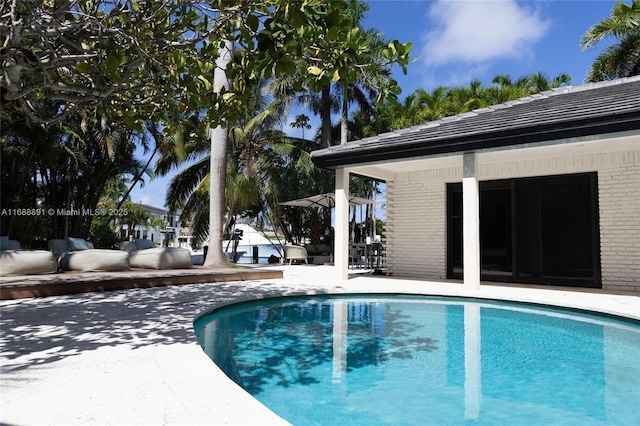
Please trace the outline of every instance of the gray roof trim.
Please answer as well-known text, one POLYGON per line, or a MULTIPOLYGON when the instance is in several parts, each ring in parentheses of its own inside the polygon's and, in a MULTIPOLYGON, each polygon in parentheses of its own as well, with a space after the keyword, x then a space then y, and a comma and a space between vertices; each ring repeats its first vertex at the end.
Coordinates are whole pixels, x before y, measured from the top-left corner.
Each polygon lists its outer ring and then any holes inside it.
POLYGON ((427 123, 312 152, 311 158, 319 167, 330 168, 380 161, 399 160, 409 158, 510 147, 535 143, 586 137, 607 133, 640 131, 640 76, 617 80, 558 88, 524 98, 427 123))

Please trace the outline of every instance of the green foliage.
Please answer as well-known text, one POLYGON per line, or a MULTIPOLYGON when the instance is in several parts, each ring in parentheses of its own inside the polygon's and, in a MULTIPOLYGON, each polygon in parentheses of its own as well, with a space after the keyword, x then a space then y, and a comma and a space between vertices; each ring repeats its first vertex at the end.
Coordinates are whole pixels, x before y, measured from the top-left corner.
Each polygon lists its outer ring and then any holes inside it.
POLYGON ((609 16, 589 29, 582 37, 581 44, 583 50, 596 47, 603 40, 609 38, 617 39, 617 42, 607 47, 602 53, 597 56, 588 73, 586 81, 593 82, 640 75, 640 0, 633 0, 630 5, 618 1, 609 16))
POLYGON ((369 123, 377 123, 374 134, 420 124, 450 116, 514 100, 570 83, 571 79, 567 74, 563 73, 551 78, 540 72, 521 77, 514 81, 508 75, 496 75, 490 85, 483 86, 480 81, 475 80, 464 86, 452 87, 440 86, 429 92, 423 89, 417 89, 411 94, 406 97, 403 103, 388 102, 380 106, 371 117, 359 117, 359 120, 369 123), (387 125, 387 129, 380 129, 379 124, 387 125))
MULTIPOLYGON (((113 217, 108 214, 102 214, 100 215, 95 215, 92 220, 88 236, 88 240, 92 242, 95 247, 105 247, 110 248, 120 241, 119 236, 115 234, 116 224, 113 217)), ((97 211, 115 212, 117 209, 119 202, 124 196, 127 190, 127 180, 121 175, 116 175, 109 179, 106 183, 101 197, 97 204, 97 211)))
MULTIPOLYGON (((369 36, 350 25, 351 21, 342 17, 348 2, 336 0, 309 0, 301 2, 278 0, 213 1, 167 0, 159 8, 157 2, 150 0, 131 2, 92 1, 62 2, 26 0, 2 14, 2 59, 6 72, 1 82, 4 120, 14 113, 24 114, 34 123, 49 126, 67 116, 78 114, 83 117, 85 128, 100 124, 99 117, 107 117, 108 121, 120 121, 129 128, 143 132, 145 120, 172 123, 170 115, 177 111, 189 113, 206 110, 210 124, 214 126, 227 120, 235 122, 248 95, 248 82, 261 78, 300 73, 314 91, 337 79, 353 80, 356 69, 366 66, 369 36), (220 48, 225 39, 233 39, 241 52, 227 68, 227 75, 233 82, 233 90, 214 93, 212 72, 220 48), (38 106, 46 100, 62 101, 66 107, 44 113, 38 106), (315 66, 301 68, 295 59, 303 57, 315 66), (39 19, 48 24, 40 26, 39 19)), ((409 61, 408 46, 394 41, 389 47, 388 61, 396 61, 403 66, 409 61)))
MULTIPOLYGON (((94 129, 81 130, 81 116, 66 117, 58 125, 48 128, 30 127, 24 122, 24 117, 16 116, 14 120, 3 123, 3 134, 0 140, 0 163, 1 177, 0 206, 10 209, 40 209, 40 217, 7 215, 0 217, 0 227, 4 235, 9 234, 29 246, 32 240, 45 240, 66 235, 87 238, 98 202, 109 182, 115 175, 136 173, 141 165, 134 159, 135 139, 131 132, 118 123, 107 123, 104 130, 94 129), (32 231, 24 232, 28 227, 32 231)), ((46 106, 54 111, 60 108, 60 103, 51 103, 46 106)))
POLYGON ((96 216, 93 221, 88 235, 88 240, 92 242, 96 248, 111 248, 121 240, 115 231, 115 226, 108 216, 96 216))
MULTIPOLYGON (((300 75, 294 87, 319 90, 331 82, 351 81, 356 72, 370 67, 370 35, 353 26, 358 20, 351 12, 360 10, 359 2, 334 0, 307 0, 300 2, 281 0, 206 1, 168 0, 159 4, 151 0, 116 2, 109 0, 81 0, 72 2, 25 0, 10 8, 3 6, 0 18, 1 59, 4 73, 0 79, 3 163, 2 206, 31 206, 38 200, 53 208, 78 207, 94 208, 109 178, 121 173, 140 175, 140 166, 133 158, 135 143, 144 143, 149 122, 162 129, 164 136, 155 138, 162 151, 177 161, 186 161, 189 150, 186 146, 206 134, 207 128, 245 121, 256 81, 273 76, 300 75), (229 38, 235 42, 238 53, 225 71, 232 84, 230 90, 214 88, 213 72, 220 49, 229 38), (29 191, 8 190, 16 181, 29 191)), ((388 46, 387 63, 408 64, 409 46, 394 42, 388 46)), ((88 235, 91 220, 73 218, 69 232, 78 236, 88 235)), ((45 233, 59 235, 70 223, 57 217, 45 233)), ((10 229, 18 223, 3 219, 2 227, 10 229)), ((202 186, 198 186, 201 201, 208 195, 202 186)), ((241 126, 245 134, 254 134, 246 124, 241 126)), ((398 92, 394 87, 388 87, 387 93, 398 92)))

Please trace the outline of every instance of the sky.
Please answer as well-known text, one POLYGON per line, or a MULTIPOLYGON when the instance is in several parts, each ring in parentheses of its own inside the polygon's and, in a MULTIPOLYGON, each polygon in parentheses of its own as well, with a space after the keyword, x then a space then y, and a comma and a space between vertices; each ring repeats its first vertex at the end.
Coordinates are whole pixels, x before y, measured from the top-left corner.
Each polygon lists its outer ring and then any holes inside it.
MULTIPOLYGON (((379 29, 385 38, 414 43, 410 55, 416 60, 408 66, 408 74, 404 75, 397 66, 392 73, 402 90, 401 99, 419 88, 430 91, 441 85, 450 86, 464 85, 476 79, 488 85, 495 75, 509 75, 513 80, 526 75, 541 72, 552 78, 562 73, 570 74, 572 85, 581 84, 589 67, 595 58, 611 41, 605 40, 594 50, 580 51, 581 36, 592 26, 609 16, 617 1, 611 0, 555 0, 533 1, 499 0, 369 0, 370 8, 362 27, 379 29)), ((167 185, 171 176, 148 181, 142 188, 138 185, 131 193, 132 201, 163 208, 167 185)), ((284 124, 283 129, 290 136, 302 137, 301 131, 284 124)), ((291 123, 298 111, 292 111, 285 123, 291 123)), ((307 138, 315 132, 316 128, 304 131, 307 138)), ((317 117, 312 117, 311 125, 319 125, 317 117)))

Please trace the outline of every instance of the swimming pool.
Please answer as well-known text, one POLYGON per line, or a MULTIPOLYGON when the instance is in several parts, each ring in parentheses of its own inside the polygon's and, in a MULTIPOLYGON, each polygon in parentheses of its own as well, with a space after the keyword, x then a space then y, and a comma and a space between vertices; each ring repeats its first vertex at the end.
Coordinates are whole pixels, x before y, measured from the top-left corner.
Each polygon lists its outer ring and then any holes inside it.
POLYGON ((296 425, 301 424, 483 424, 640 424, 640 323, 573 311, 522 304, 465 299, 404 296, 342 296, 338 297, 292 298, 253 302, 224 308, 197 320, 193 327, 204 350, 227 375, 282 418, 296 425))

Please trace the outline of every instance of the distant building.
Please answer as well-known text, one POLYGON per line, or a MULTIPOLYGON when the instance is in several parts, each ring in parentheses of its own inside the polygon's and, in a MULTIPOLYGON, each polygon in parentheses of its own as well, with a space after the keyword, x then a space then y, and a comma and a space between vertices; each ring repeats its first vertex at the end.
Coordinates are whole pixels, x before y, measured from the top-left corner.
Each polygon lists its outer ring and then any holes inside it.
POLYGON ((157 244, 164 246, 174 245, 176 238, 180 234, 181 225, 179 220, 180 212, 171 212, 165 208, 161 208, 145 204, 139 204, 143 209, 151 214, 154 218, 147 221, 147 224, 142 225, 138 224, 133 229, 129 229, 129 224, 120 224, 116 226, 116 232, 122 240, 148 239, 157 244))

